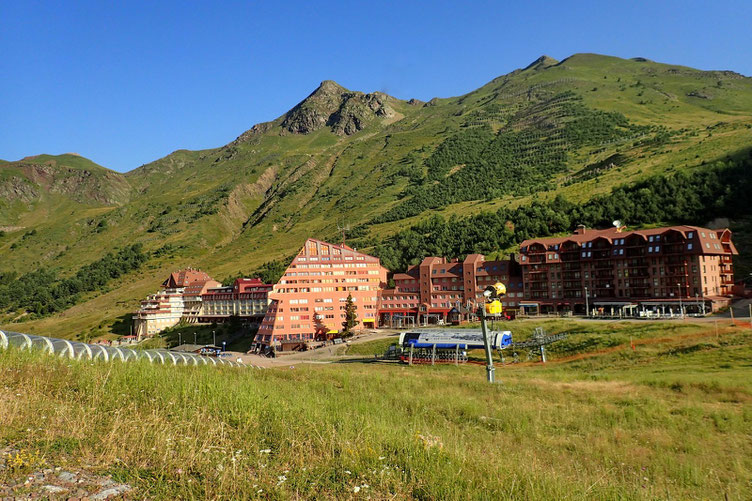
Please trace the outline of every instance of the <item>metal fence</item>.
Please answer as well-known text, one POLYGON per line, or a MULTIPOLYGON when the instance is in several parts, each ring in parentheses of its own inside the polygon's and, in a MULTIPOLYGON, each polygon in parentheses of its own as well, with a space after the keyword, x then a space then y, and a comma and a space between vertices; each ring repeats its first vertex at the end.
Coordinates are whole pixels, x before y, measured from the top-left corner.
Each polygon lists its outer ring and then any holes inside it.
POLYGON ((93 344, 14 332, 0 331, 0 350, 14 347, 22 350, 27 349, 39 349, 45 352, 77 360, 99 360, 107 362, 117 360, 123 361, 146 360, 152 363, 158 363, 176 365, 207 365, 245 367, 244 364, 216 357, 209 357, 191 353, 184 353, 161 349, 139 350, 93 344))

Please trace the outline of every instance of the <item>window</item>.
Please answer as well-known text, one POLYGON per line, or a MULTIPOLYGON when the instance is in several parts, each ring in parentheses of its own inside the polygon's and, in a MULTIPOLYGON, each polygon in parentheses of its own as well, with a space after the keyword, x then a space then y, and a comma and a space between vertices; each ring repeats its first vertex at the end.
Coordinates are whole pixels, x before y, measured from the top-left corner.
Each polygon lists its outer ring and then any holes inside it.
POLYGON ((694 236, 694 232, 691 231, 687 233, 687 238, 692 239, 694 236))
POLYGON ((650 253, 654 252, 653 251, 653 246, 649 246, 648 251, 650 253))
POLYGON ((691 250, 693 249, 693 245, 692 243, 688 243, 687 246, 687 250, 691 250))

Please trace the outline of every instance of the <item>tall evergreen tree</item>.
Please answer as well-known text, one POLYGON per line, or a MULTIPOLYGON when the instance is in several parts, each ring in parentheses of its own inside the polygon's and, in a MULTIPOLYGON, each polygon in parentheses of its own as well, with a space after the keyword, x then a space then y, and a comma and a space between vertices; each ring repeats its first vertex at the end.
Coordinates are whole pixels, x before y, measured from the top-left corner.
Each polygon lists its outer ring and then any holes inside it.
POLYGON ((353 334, 352 329, 358 324, 357 317, 356 308, 351 294, 348 294, 345 310, 345 320, 342 325, 343 325, 343 329, 340 335, 344 338, 352 336, 353 334))

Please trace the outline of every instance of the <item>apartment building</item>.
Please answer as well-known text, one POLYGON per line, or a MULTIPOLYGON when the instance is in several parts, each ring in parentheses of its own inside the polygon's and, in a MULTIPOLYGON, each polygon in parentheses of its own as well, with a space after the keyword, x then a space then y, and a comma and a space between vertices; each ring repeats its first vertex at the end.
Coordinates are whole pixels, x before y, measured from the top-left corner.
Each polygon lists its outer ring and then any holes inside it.
POLYGON ((272 289, 273 284, 265 284, 260 278, 237 278, 231 286, 211 288, 205 291, 201 296, 201 312, 198 320, 205 323, 216 322, 222 322, 232 316, 251 322, 261 322, 267 311, 269 303, 269 293, 272 289))
POLYGON ((348 295, 352 295, 357 312, 358 328, 377 327, 377 312, 379 291, 385 285, 387 270, 382 266, 378 258, 358 252, 344 244, 333 244, 314 239, 308 239, 298 254, 293 260, 279 281, 269 293, 270 305, 256 336, 255 346, 262 349, 270 346, 279 347, 283 342, 298 341, 305 342, 326 337, 331 332, 341 330, 345 315, 345 305, 348 295))
POLYGON ((565 237, 530 239, 522 242, 520 263, 523 271, 524 300, 521 306, 527 312, 554 313, 565 312, 599 314, 630 316, 657 314, 703 313, 714 311, 729 303, 734 283, 732 257, 738 254, 728 229, 714 230, 692 226, 676 226, 630 231, 616 227, 605 230, 593 230, 580 226, 574 234, 565 237))
POLYGON ((172 273, 162 284, 162 288, 142 301, 139 310, 133 314, 134 334, 139 338, 154 335, 177 324, 184 319, 190 322, 196 322, 201 310, 201 294, 213 287, 221 287, 220 283, 213 279, 203 271, 191 268, 187 268, 172 273))
POLYGON ((521 268, 513 256, 504 261, 486 261, 483 254, 470 254, 462 262, 441 257, 427 257, 418 265, 412 266, 403 273, 396 273, 393 277, 395 288, 380 291, 379 314, 380 324, 398 326, 419 325, 460 320, 472 314, 483 301, 482 293, 486 286, 500 281, 507 286, 507 296, 502 299, 502 305, 505 311, 516 310, 523 295, 523 284, 521 268))

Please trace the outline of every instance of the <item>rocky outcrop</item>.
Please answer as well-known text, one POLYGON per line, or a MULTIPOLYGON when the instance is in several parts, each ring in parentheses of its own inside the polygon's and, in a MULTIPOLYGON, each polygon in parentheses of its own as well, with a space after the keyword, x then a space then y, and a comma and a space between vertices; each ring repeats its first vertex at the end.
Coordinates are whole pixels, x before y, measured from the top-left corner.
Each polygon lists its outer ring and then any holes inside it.
POLYGON ((83 169, 70 168, 58 165, 54 162, 36 163, 28 163, 23 161, 9 163, 7 168, 17 174, 0 181, 0 197, 10 201, 17 200, 28 203, 40 198, 43 192, 65 195, 78 202, 99 205, 118 205, 127 201, 130 188, 127 182, 120 174, 107 171, 102 172, 83 169))
POLYGON ((377 92, 367 94, 350 91, 332 81, 324 81, 313 93, 287 113, 283 118, 281 126, 285 132, 296 134, 307 134, 328 126, 337 135, 351 135, 361 130, 378 118, 390 118, 394 116, 394 111, 388 102, 393 98, 385 94, 377 92))

